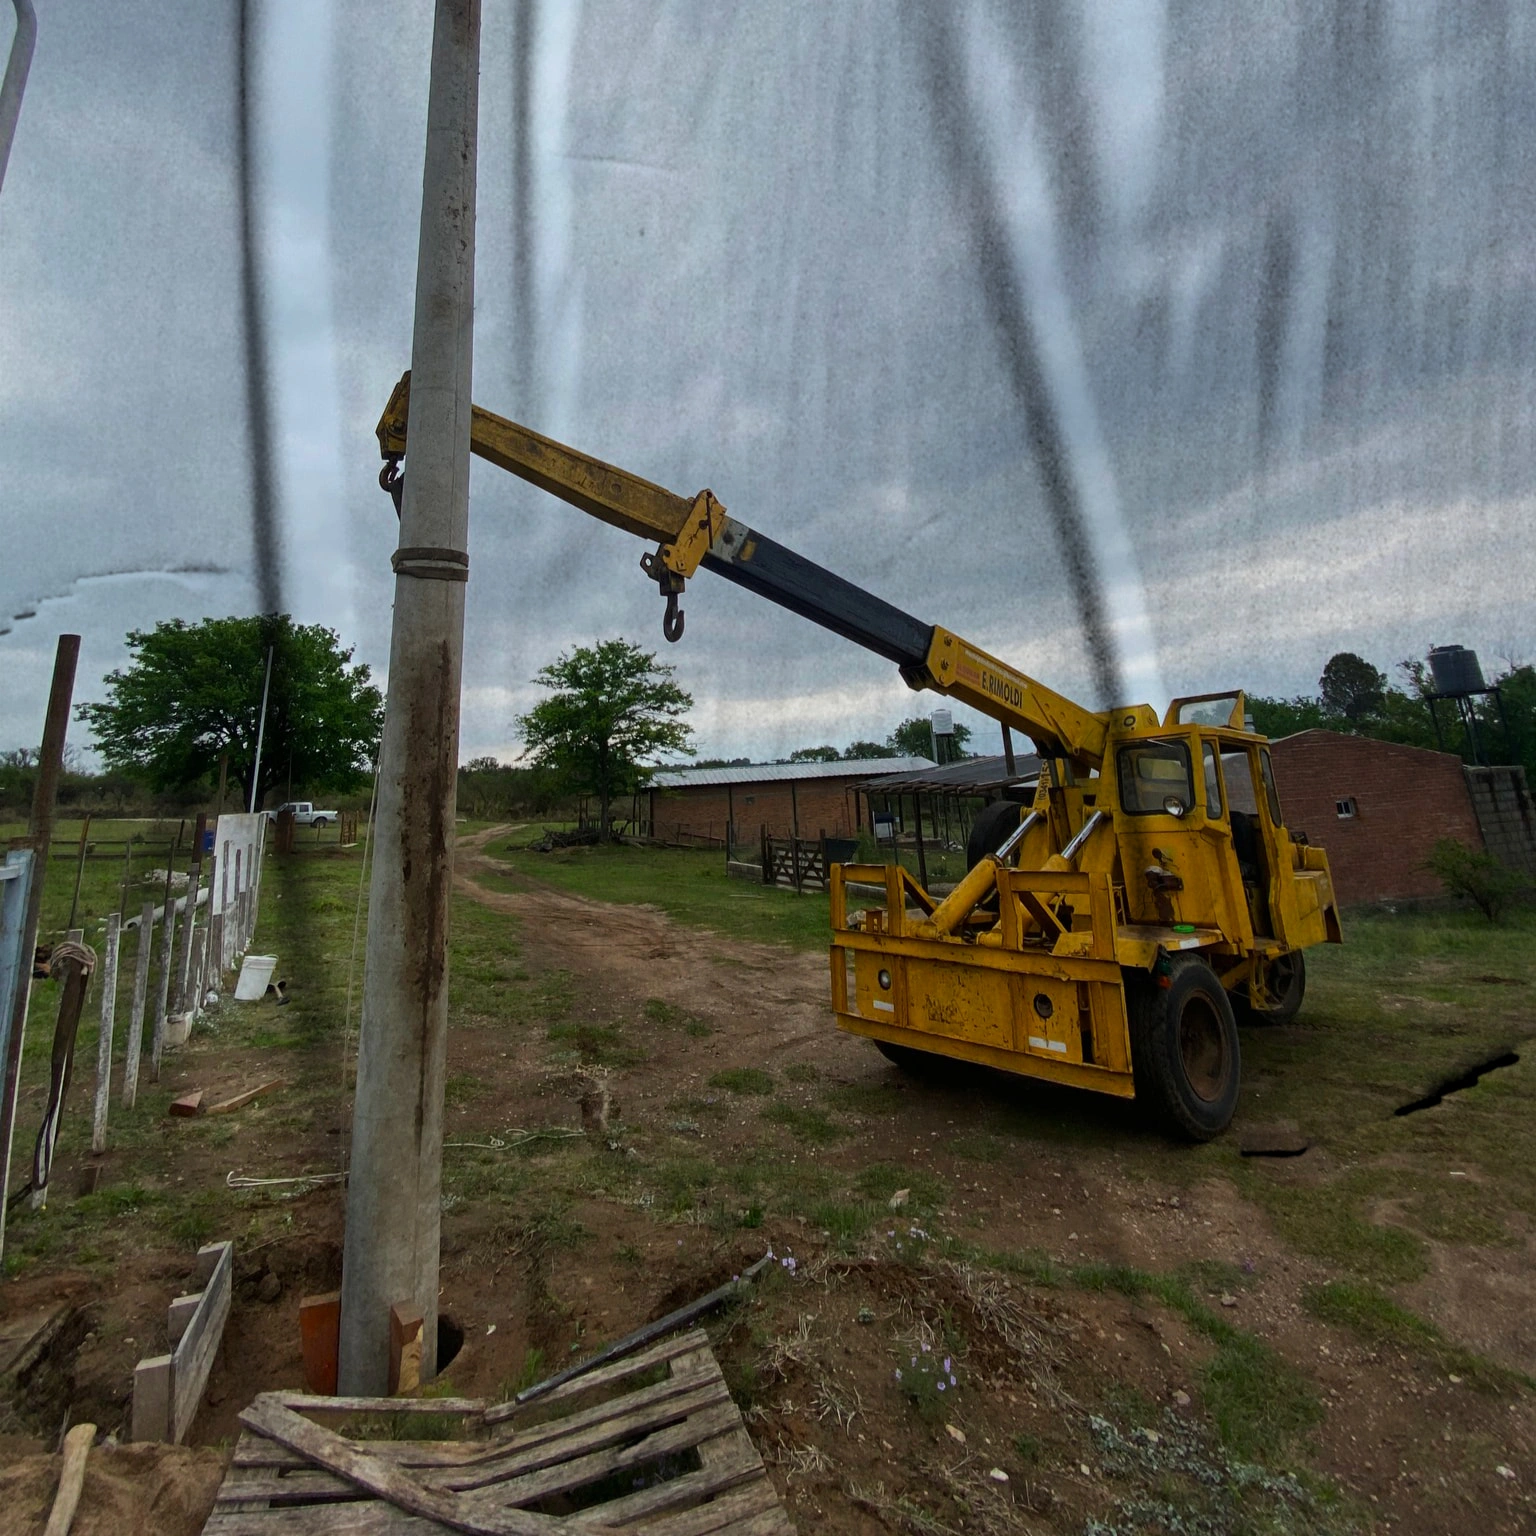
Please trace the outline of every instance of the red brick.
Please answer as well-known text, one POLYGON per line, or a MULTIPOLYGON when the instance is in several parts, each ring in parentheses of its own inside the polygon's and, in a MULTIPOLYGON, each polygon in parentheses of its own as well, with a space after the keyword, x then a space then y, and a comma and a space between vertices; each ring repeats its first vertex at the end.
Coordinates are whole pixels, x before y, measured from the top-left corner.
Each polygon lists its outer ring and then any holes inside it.
POLYGON ((1480 850, 1483 841, 1459 757, 1449 754, 1318 729, 1305 731, 1272 743, 1272 757, 1283 810, 1290 829, 1305 832, 1310 843, 1326 848, 1338 898, 1345 903, 1441 894, 1441 884, 1424 866, 1437 840, 1450 837, 1480 850), (1336 806, 1344 799, 1354 799, 1358 810, 1354 819, 1340 819, 1336 806))

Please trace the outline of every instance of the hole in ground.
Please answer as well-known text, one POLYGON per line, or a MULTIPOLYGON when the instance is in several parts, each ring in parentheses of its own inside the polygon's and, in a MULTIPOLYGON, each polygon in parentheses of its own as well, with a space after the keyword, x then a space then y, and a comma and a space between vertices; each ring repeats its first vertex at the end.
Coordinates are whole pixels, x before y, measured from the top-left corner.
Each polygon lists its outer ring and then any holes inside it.
POLYGON ((449 1315, 439 1314, 437 1322, 437 1369, 439 1373, 461 1352, 464 1342, 464 1329, 449 1315))
POLYGON ((1518 1054, 1511 1051, 1489 1059, 1442 1083, 1424 1097, 1400 1106, 1394 1110, 1394 1116, 1402 1116, 1439 1106, 1447 1095, 1471 1088, 1486 1074, 1499 1069, 1515 1065, 1520 1059, 1518 1054))
POLYGON ((1304 1155, 1309 1149, 1309 1143, 1300 1145, 1284 1146, 1243 1147, 1240 1151, 1241 1157, 1292 1158, 1304 1155))

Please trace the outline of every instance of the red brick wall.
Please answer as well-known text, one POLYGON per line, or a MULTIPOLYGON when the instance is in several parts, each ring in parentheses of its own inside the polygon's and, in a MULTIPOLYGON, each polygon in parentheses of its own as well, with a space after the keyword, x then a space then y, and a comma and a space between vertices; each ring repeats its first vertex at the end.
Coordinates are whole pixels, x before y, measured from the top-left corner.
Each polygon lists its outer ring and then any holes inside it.
POLYGON ((1437 840, 1450 837, 1481 849, 1483 843, 1459 758, 1454 755, 1320 730, 1307 731, 1272 743, 1277 786, 1288 827, 1306 833, 1310 842, 1326 849, 1339 900, 1355 902, 1441 894, 1441 884, 1422 867, 1437 840), (1353 798, 1358 810, 1354 819, 1340 819, 1336 802, 1353 798))
POLYGON ((679 829, 724 838, 728 818, 733 808, 738 844, 755 843, 765 822, 771 835, 789 837, 797 807, 800 837, 813 838, 823 831, 830 835, 853 835, 853 797, 846 786, 867 776, 847 779, 826 778, 794 782, 793 806, 789 781, 731 785, 729 800, 725 787, 697 787, 649 792, 654 836, 665 840, 673 838, 679 829))

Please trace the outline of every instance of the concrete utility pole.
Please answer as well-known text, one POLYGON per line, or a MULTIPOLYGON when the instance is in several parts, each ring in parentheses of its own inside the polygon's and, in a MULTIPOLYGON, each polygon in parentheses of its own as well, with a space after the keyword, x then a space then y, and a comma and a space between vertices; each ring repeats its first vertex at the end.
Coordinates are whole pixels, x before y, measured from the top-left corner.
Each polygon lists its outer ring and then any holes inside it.
POLYGON ((401 513, 387 707, 382 746, 344 1249, 338 1391, 352 1396, 387 1392, 391 1305, 417 1307, 424 1318, 421 1381, 436 1376, 442 1122, 448 991, 447 937, 452 871, 467 549, 480 0, 436 0, 412 356, 410 440, 401 513))
POLYGON ((0 185, 2 185, 18 120, 36 37, 36 17, 31 0, 13 0, 16 17, 16 27, 3 79, 0 83, 0 185))

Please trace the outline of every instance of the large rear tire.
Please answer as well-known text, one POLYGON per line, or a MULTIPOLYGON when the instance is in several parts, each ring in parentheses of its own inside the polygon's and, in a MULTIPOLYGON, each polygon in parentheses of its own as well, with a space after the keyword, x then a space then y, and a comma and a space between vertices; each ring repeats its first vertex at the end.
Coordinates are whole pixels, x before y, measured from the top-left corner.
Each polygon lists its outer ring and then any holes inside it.
POLYGON ((1150 977, 1128 977, 1128 1006, 1136 1091, 1167 1129, 1187 1140, 1203 1142, 1220 1135, 1229 1126, 1237 1105, 1241 1079, 1240 1049, 1234 1013, 1226 993, 1211 967, 1196 955, 1172 959, 1167 987, 1150 977))
POLYGON ((1019 824, 1028 809, 1014 801, 1002 800, 985 807, 976 817, 967 840, 966 852, 967 870, 974 868, 985 855, 995 852, 1019 824))
POLYGON ((1265 967, 1264 985, 1273 1000, 1273 1006, 1261 1009, 1254 1008, 1242 997, 1240 1011, 1245 1022, 1257 1025, 1279 1025, 1288 1023, 1296 1016, 1304 999, 1306 983, 1304 953, 1298 950, 1277 957, 1265 967))
POLYGON ((894 1065, 906 1073, 918 1075, 932 1068, 934 1058, 931 1054, 907 1047, 876 1039, 874 1043, 881 1054, 894 1065))

